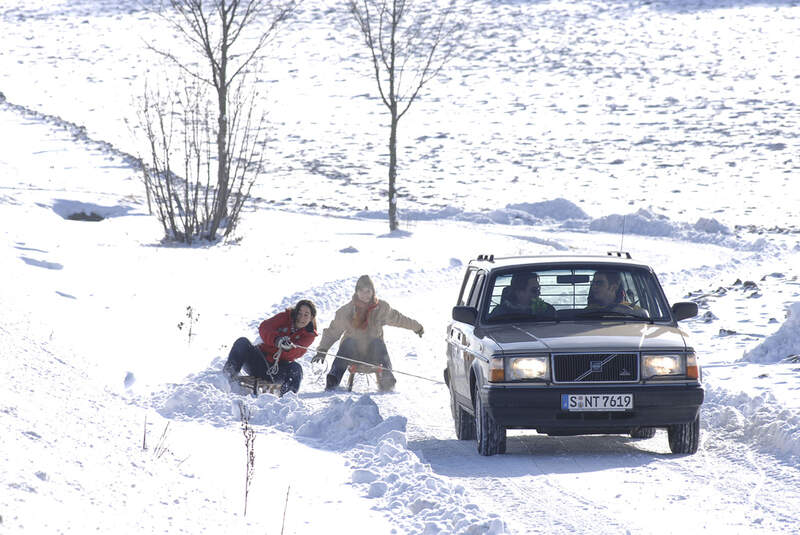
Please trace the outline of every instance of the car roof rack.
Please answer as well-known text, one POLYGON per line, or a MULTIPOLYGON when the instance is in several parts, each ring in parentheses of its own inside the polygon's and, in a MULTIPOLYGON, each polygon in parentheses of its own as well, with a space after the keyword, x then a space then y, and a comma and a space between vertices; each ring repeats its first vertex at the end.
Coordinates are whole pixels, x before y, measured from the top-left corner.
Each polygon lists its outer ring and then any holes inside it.
POLYGON ((614 256, 620 258, 632 259, 632 258, 629 252, 623 251, 608 251, 606 256, 614 256))

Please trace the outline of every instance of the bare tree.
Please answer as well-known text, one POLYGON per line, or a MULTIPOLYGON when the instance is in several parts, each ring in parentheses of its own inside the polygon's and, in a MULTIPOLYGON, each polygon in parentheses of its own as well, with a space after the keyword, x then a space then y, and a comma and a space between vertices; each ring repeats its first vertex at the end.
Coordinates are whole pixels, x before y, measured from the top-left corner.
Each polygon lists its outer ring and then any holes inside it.
POLYGON ((224 203, 220 201, 221 190, 215 185, 213 177, 214 142, 212 138, 213 126, 204 84, 196 79, 180 78, 177 89, 170 89, 162 92, 146 89, 139 113, 139 123, 143 129, 150 155, 149 164, 142 162, 142 170, 148 197, 154 200, 156 214, 164 229, 166 239, 181 241, 190 244, 197 238, 213 240, 218 224, 215 210, 224 205, 229 212, 225 222, 225 236, 234 230, 242 207, 249 194, 263 161, 263 140, 266 130, 265 114, 255 115, 254 108, 255 92, 245 101, 238 92, 231 98, 227 150, 228 184, 227 199, 224 203))
POLYGON ((370 53, 375 76, 382 101, 390 113, 389 158, 389 186, 388 190, 390 231, 398 229, 396 180, 397 174, 397 141, 398 123, 416 99, 424 86, 438 75, 462 41, 458 37, 465 26, 458 20, 455 0, 442 0, 441 5, 434 0, 423 5, 411 0, 348 0, 349 9, 356 21, 370 53))
MULTIPOLYGON (((206 64, 207 70, 200 70, 195 62, 180 58, 172 52, 161 50, 150 43, 149 48, 168 59, 188 75, 213 87, 216 94, 216 193, 212 206, 206 238, 214 239, 221 225, 225 225, 225 236, 234 228, 240 206, 231 206, 243 190, 232 187, 232 182, 255 170, 245 162, 240 161, 239 157, 249 152, 253 141, 244 149, 241 144, 246 138, 234 127, 255 124, 251 121, 246 121, 242 114, 250 115, 253 109, 240 105, 245 101, 244 76, 253 66, 273 36, 278 26, 290 16, 296 6, 295 1, 251 0, 166 0, 166 6, 162 4, 162 16, 204 60, 199 65, 206 64)), ((255 121, 260 126, 264 126, 263 122, 255 121)))

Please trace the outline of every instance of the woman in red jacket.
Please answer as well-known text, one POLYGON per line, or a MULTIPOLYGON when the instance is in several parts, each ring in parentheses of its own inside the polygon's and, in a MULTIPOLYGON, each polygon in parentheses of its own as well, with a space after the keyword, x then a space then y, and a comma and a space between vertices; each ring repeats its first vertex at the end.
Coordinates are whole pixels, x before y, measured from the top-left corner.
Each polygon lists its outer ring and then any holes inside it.
POLYGON ((298 392, 303 373, 302 368, 295 360, 302 356, 317 336, 316 327, 316 306, 309 300, 300 300, 295 306, 262 322, 259 327, 259 332, 262 342, 259 346, 255 346, 245 337, 237 338, 231 349, 223 371, 230 379, 235 379, 243 366, 247 374, 281 385, 280 396, 289 391, 298 392), (281 350, 276 371, 274 365, 274 356, 281 350))

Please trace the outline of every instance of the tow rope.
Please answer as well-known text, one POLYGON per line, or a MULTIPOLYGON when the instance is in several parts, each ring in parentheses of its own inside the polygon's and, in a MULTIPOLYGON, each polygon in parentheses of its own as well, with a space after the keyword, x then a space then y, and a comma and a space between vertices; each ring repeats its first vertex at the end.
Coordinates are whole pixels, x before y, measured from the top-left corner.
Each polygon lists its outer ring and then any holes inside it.
MULTIPOLYGON (((350 362, 363 365, 382 371, 389 371, 396 374, 404 375, 428 381, 437 384, 445 384, 444 382, 419 375, 398 370, 395 368, 387 368, 378 364, 370 363, 348 357, 346 357, 328 352, 324 352, 315 350, 317 354, 331 355, 334 357, 350 362)), ((299 345, 292 343, 292 347, 301 348, 307 350, 312 350, 312 348, 299 345)), ((279 348, 277 353, 273 357, 275 361, 276 366, 280 355, 281 349, 279 348)))

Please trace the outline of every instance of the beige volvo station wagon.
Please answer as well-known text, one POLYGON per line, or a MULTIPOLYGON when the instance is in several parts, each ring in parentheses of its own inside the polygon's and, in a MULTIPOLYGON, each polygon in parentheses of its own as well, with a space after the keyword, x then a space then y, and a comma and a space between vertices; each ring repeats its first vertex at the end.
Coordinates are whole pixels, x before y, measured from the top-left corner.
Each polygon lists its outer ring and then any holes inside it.
POLYGON ((484 254, 469 263, 448 328, 447 365, 444 374, 450 393, 452 413, 458 440, 475 440, 481 456, 506 452, 506 429, 533 429, 546 435, 625 434, 635 438, 653 438, 657 428, 665 428, 672 453, 695 454, 699 441, 699 410, 704 398, 700 369, 693 347, 676 322, 698 315, 695 302, 679 302, 670 306, 652 268, 632 260, 628 253, 613 252, 603 256, 551 256, 496 258, 484 254))

